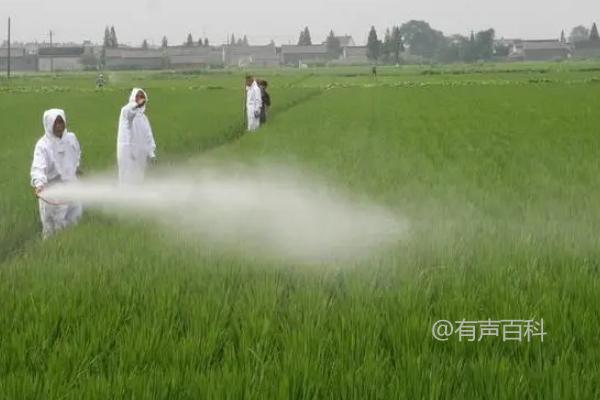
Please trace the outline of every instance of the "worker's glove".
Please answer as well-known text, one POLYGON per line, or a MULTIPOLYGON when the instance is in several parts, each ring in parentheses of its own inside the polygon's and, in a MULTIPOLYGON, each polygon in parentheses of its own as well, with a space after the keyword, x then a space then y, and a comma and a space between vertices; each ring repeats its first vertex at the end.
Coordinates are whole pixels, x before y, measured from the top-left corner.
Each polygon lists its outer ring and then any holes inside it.
POLYGON ((40 196, 38 195, 44 190, 44 186, 40 185, 41 186, 38 186, 33 189, 33 193, 36 198, 40 196))
POLYGON ((83 170, 79 167, 78 167, 76 171, 76 176, 79 177, 83 176, 84 174, 83 170))
POLYGON ((257 118, 259 118, 261 113, 259 112, 261 111, 255 111, 254 113, 254 117, 257 118))
POLYGON ((149 162, 151 166, 156 166, 158 163, 157 157, 154 156, 149 158, 149 162))

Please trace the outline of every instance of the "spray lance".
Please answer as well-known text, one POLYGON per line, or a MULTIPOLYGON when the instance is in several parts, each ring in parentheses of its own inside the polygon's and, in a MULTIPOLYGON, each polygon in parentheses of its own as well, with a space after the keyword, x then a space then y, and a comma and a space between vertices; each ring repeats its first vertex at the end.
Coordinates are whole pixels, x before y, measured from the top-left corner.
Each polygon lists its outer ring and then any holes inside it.
MULTIPOLYGON (((69 203, 65 201, 55 201, 50 199, 45 196, 42 196, 41 194, 43 190, 38 190, 38 188, 34 188, 34 196, 43 202, 47 204, 53 206, 57 206, 66 205, 69 203)), ((49 181, 47 186, 51 186, 57 183, 64 182, 60 177, 56 178, 56 179, 49 181)), ((78 167, 76 173, 77 177, 81 177, 83 174, 82 168, 78 167)))
POLYGON ((35 188, 34 191, 34 196, 38 199, 47 204, 53 206, 59 206, 67 204, 66 202, 62 202, 56 201, 49 199, 44 196, 41 195, 42 191, 35 188))

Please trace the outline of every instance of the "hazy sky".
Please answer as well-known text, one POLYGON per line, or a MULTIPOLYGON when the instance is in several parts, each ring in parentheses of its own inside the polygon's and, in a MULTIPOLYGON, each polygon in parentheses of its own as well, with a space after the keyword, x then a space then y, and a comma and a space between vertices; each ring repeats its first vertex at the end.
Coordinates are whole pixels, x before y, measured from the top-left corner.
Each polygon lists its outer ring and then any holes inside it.
POLYGON ((273 38, 278 44, 296 41, 300 30, 308 24, 315 42, 322 40, 331 28, 338 34, 352 34, 357 43, 364 43, 370 26, 375 25, 381 35, 385 27, 412 19, 425 19, 435 28, 447 34, 456 33, 468 34, 469 30, 478 30, 494 27, 498 37, 513 38, 558 38, 562 29, 568 33, 573 26, 581 24, 589 26, 595 21, 600 22, 600 0, 505 0, 501 1, 481 0, 415 0, 411 1, 389 0, 258 0, 252 1, 230 0, 209 1, 181 0, 104 0, 100 1, 70 0, 0 0, 0 42, 6 38, 6 20, 9 15, 13 17, 13 38, 17 41, 47 41, 50 28, 55 32, 55 40, 60 42, 90 40, 101 43, 104 28, 107 24, 114 25, 120 42, 138 46, 144 38, 158 45, 163 35, 167 36, 170 44, 182 44, 189 31, 195 38, 207 35, 213 44, 223 43, 228 34, 247 35, 251 43, 267 43, 273 38))

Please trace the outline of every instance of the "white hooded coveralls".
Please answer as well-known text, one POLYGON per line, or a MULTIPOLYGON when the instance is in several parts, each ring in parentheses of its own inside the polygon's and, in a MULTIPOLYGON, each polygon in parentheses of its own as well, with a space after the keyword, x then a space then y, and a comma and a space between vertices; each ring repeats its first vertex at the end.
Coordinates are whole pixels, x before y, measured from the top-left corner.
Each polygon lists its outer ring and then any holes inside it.
POLYGON ((117 158, 119 174, 119 182, 122 184, 137 184, 143 182, 147 165, 149 159, 155 158, 156 145, 154 139, 150 123, 145 113, 145 105, 142 107, 138 107, 135 101, 136 94, 141 91, 146 97, 146 102, 149 100, 146 94, 141 88, 134 88, 131 93, 128 104, 122 107, 119 120, 117 144, 117 158))
POLYGON ((262 106, 262 94, 257 82, 253 81, 252 85, 246 88, 246 108, 248 125, 247 129, 252 132, 258 129, 260 125, 260 113, 262 106))
MULTIPOLYGON (((64 111, 59 109, 50 109, 43 114, 43 126, 46 134, 36 142, 31 170, 31 185, 38 189, 66 182, 71 182, 77 180, 77 171, 80 164, 81 152, 79 143, 74 133, 69 132, 66 127, 61 139, 53 134, 54 123, 59 115, 66 124, 66 119, 64 111)), ((51 205, 39 198, 39 209, 42 226, 42 233, 44 240, 58 231, 78 222, 82 213, 82 206, 77 203, 68 203, 57 205, 51 205)))

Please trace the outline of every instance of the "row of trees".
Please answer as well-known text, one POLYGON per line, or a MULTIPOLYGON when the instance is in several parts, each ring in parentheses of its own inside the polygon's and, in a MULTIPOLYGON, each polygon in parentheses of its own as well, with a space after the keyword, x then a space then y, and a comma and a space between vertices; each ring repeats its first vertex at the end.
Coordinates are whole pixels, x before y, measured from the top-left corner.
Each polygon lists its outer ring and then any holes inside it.
MULTIPOLYGON (((367 55, 370 61, 395 64, 402 62, 402 55, 407 47, 410 48, 410 54, 428 60, 440 62, 470 62, 491 60, 494 56, 505 57, 509 55, 510 48, 502 43, 495 43, 495 32, 493 28, 477 32, 471 32, 469 36, 457 35, 445 36, 442 32, 434 29, 425 21, 412 20, 401 25, 386 29, 382 40, 373 25, 369 31, 367 45, 367 55)), ((597 26, 594 22, 590 30, 581 25, 573 29, 569 38, 571 42, 590 40, 600 40, 597 26)), ((326 42, 328 54, 333 59, 339 57, 342 51, 339 41, 332 31, 328 35, 326 42)), ((304 27, 299 36, 298 45, 312 45, 311 35, 308 27, 304 27)), ((566 42, 564 31, 561 36, 561 41, 566 42)))
POLYGON ((103 46, 106 48, 117 48, 118 46, 118 42, 115 29, 112 25, 109 29, 108 25, 105 29, 103 42, 103 46))
MULTIPOLYGON (((192 33, 189 33, 186 40, 183 44, 183 46, 188 47, 209 47, 210 45, 208 38, 199 38, 197 42, 193 39, 192 33)), ((161 43, 161 48, 168 48, 168 40, 166 36, 163 36, 161 43)), ((148 43, 146 39, 144 39, 140 47, 147 50, 149 47, 148 43)))
MULTIPOLYGON (((572 43, 583 41, 591 40, 593 41, 600 40, 600 37, 596 23, 593 23, 591 30, 582 25, 577 26, 572 29, 568 40, 572 43)), ((565 42, 564 31, 561 36, 561 41, 565 42)))
POLYGON ((310 32, 308 27, 305 27, 300 33, 298 43, 299 46, 307 46, 312 45, 312 41, 310 32))
MULTIPOLYGON (((471 33, 470 37, 455 35, 446 38, 443 33, 434 29, 426 22, 412 20, 400 26, 396 26, 386 29, 383 39, 380 39, 374 26, 369 30, 367 45, 367 57, 374 62, 397 64, 402 62, 402 55, 408 45, 411 55, 434 61, 447 62, 486 60, 491 59, 496 52, 494 45, 495 31, 491 29, 475 33, 471 33)), ((343 51, 338 37, 331 30, 325 42, 327 48, 327 52, 330 59, 337 59, 343 51)), ((311 34, 307 26, 299 34, 298 45, 312 45, 311 34)), ((509 49, 503 49, 507 54, 509 49)))
MULTIPOLYGON (((479 60, 490 60, 497 52, 494 43, 495 33, 493 29, 477 32, 471 32, 470 36, 454 35, 447 37, 440 31, 433 29, 427 22, 413 20, 399 26, 395 26, 386 30, 383 40, 379 39, 376 29, 372 26, 368 36, 367 49, 367 57, 374 62, 392 63, 396 64, 402 62, 402 54, 408 46, 411 55, 438 62, 471 62, 479 60)), ((508 54, 508 49, 501 50, 508 54)))
POLYGON ((228 41, 228 45, 247 46, 249 46, 249 42, 246 35, 236 40, 236 38, 234 34, 233 33, 228 41))
MULTIPOLYGON (((199 38, 197 42, 195 42, 191 33, 189 33, 185 42, 184 41, 184 46, 187 47, 209 47, 210 44, 208 38, 199 38)), ((167 38, 163 36, 162 47, 166 48, 168 44, 167 38)))
POLYGON ((401 59, 401 54, 404 50, 404 43, 400 27, 394 26, 391 30, 388 28, 385 33, 383 42, 380 40, 374 27, 372 26, 368 36, 367 49, 367 57, 373 61, 381 61, 385 63, 400 63, 401 59))
MULTIPOLYGON (((495 44, 495 31, 491 29, 478 32, 471 32, 470 36, 454 35, 447 37, 440 31, 433 29, 427 22, 413 20, 398 26, 386 29, 383 39, 380 39, 374 26, 369 30, 367 46, 367 57, 374 62, 391 63, 396 64, 402 62, 402 54, 408 46, 411 55, 421 57, 428 60, 442 62, 472 62, 480 60, 486 61, 491 59, 495 56, 507 56, 510 49, 502 44, 495 44)), ((581 41, 594 40, 600 40, 600 36, 595 22, 590 29, 580 25, 572 29, 569 39, 572 43, 581 41)), ((332 30, 325 41, 329 58, 334 59, 339 57, 343 51, 339 39, 332 30)), ((107 26, 104 33, 104 48, 115 48, 119 46, 114 26, 107 26)), ((209 47, 209 38, 200 39, 196 42, 190 32, 183 46, 190 47, 209 47)), ((305 27, 299 34, 298 45, 313 45, 309 28, 305 27)), ((228 40, 228 45, 249 46, 247 36, 236 38, 233 33, 228 40)), ((163 37, 161 46, 165 49, 168 45, 167 37, 163 37)), ((140 47, 147 49, 149 45, 145 39, 140 47)), ((561 41, 566 42, 564 30, 561 34, 561 41)))
MULTIPOLYGON (((104 33, 103 48, 116 48, 119 46, 114 26, 109 27, 107 26, 104 33)), ((186 40, 183 45, 187 47, 208 47, 210 44, 208 38, 199 38, 197 42, 195 42, 191 33, 189 33, 186 40)), ((163 36, 161 43, 161 47, 166 48, 168 45, 168 40, 166 36, 163 36)), ((144 39, 140 47, 147 50, 149 47, 148 41, 144 39)), ((244 35, 244 40, 247 45, 247 40, 244 35)), ((232 34, 232 39, 234 38, 232 34)))

